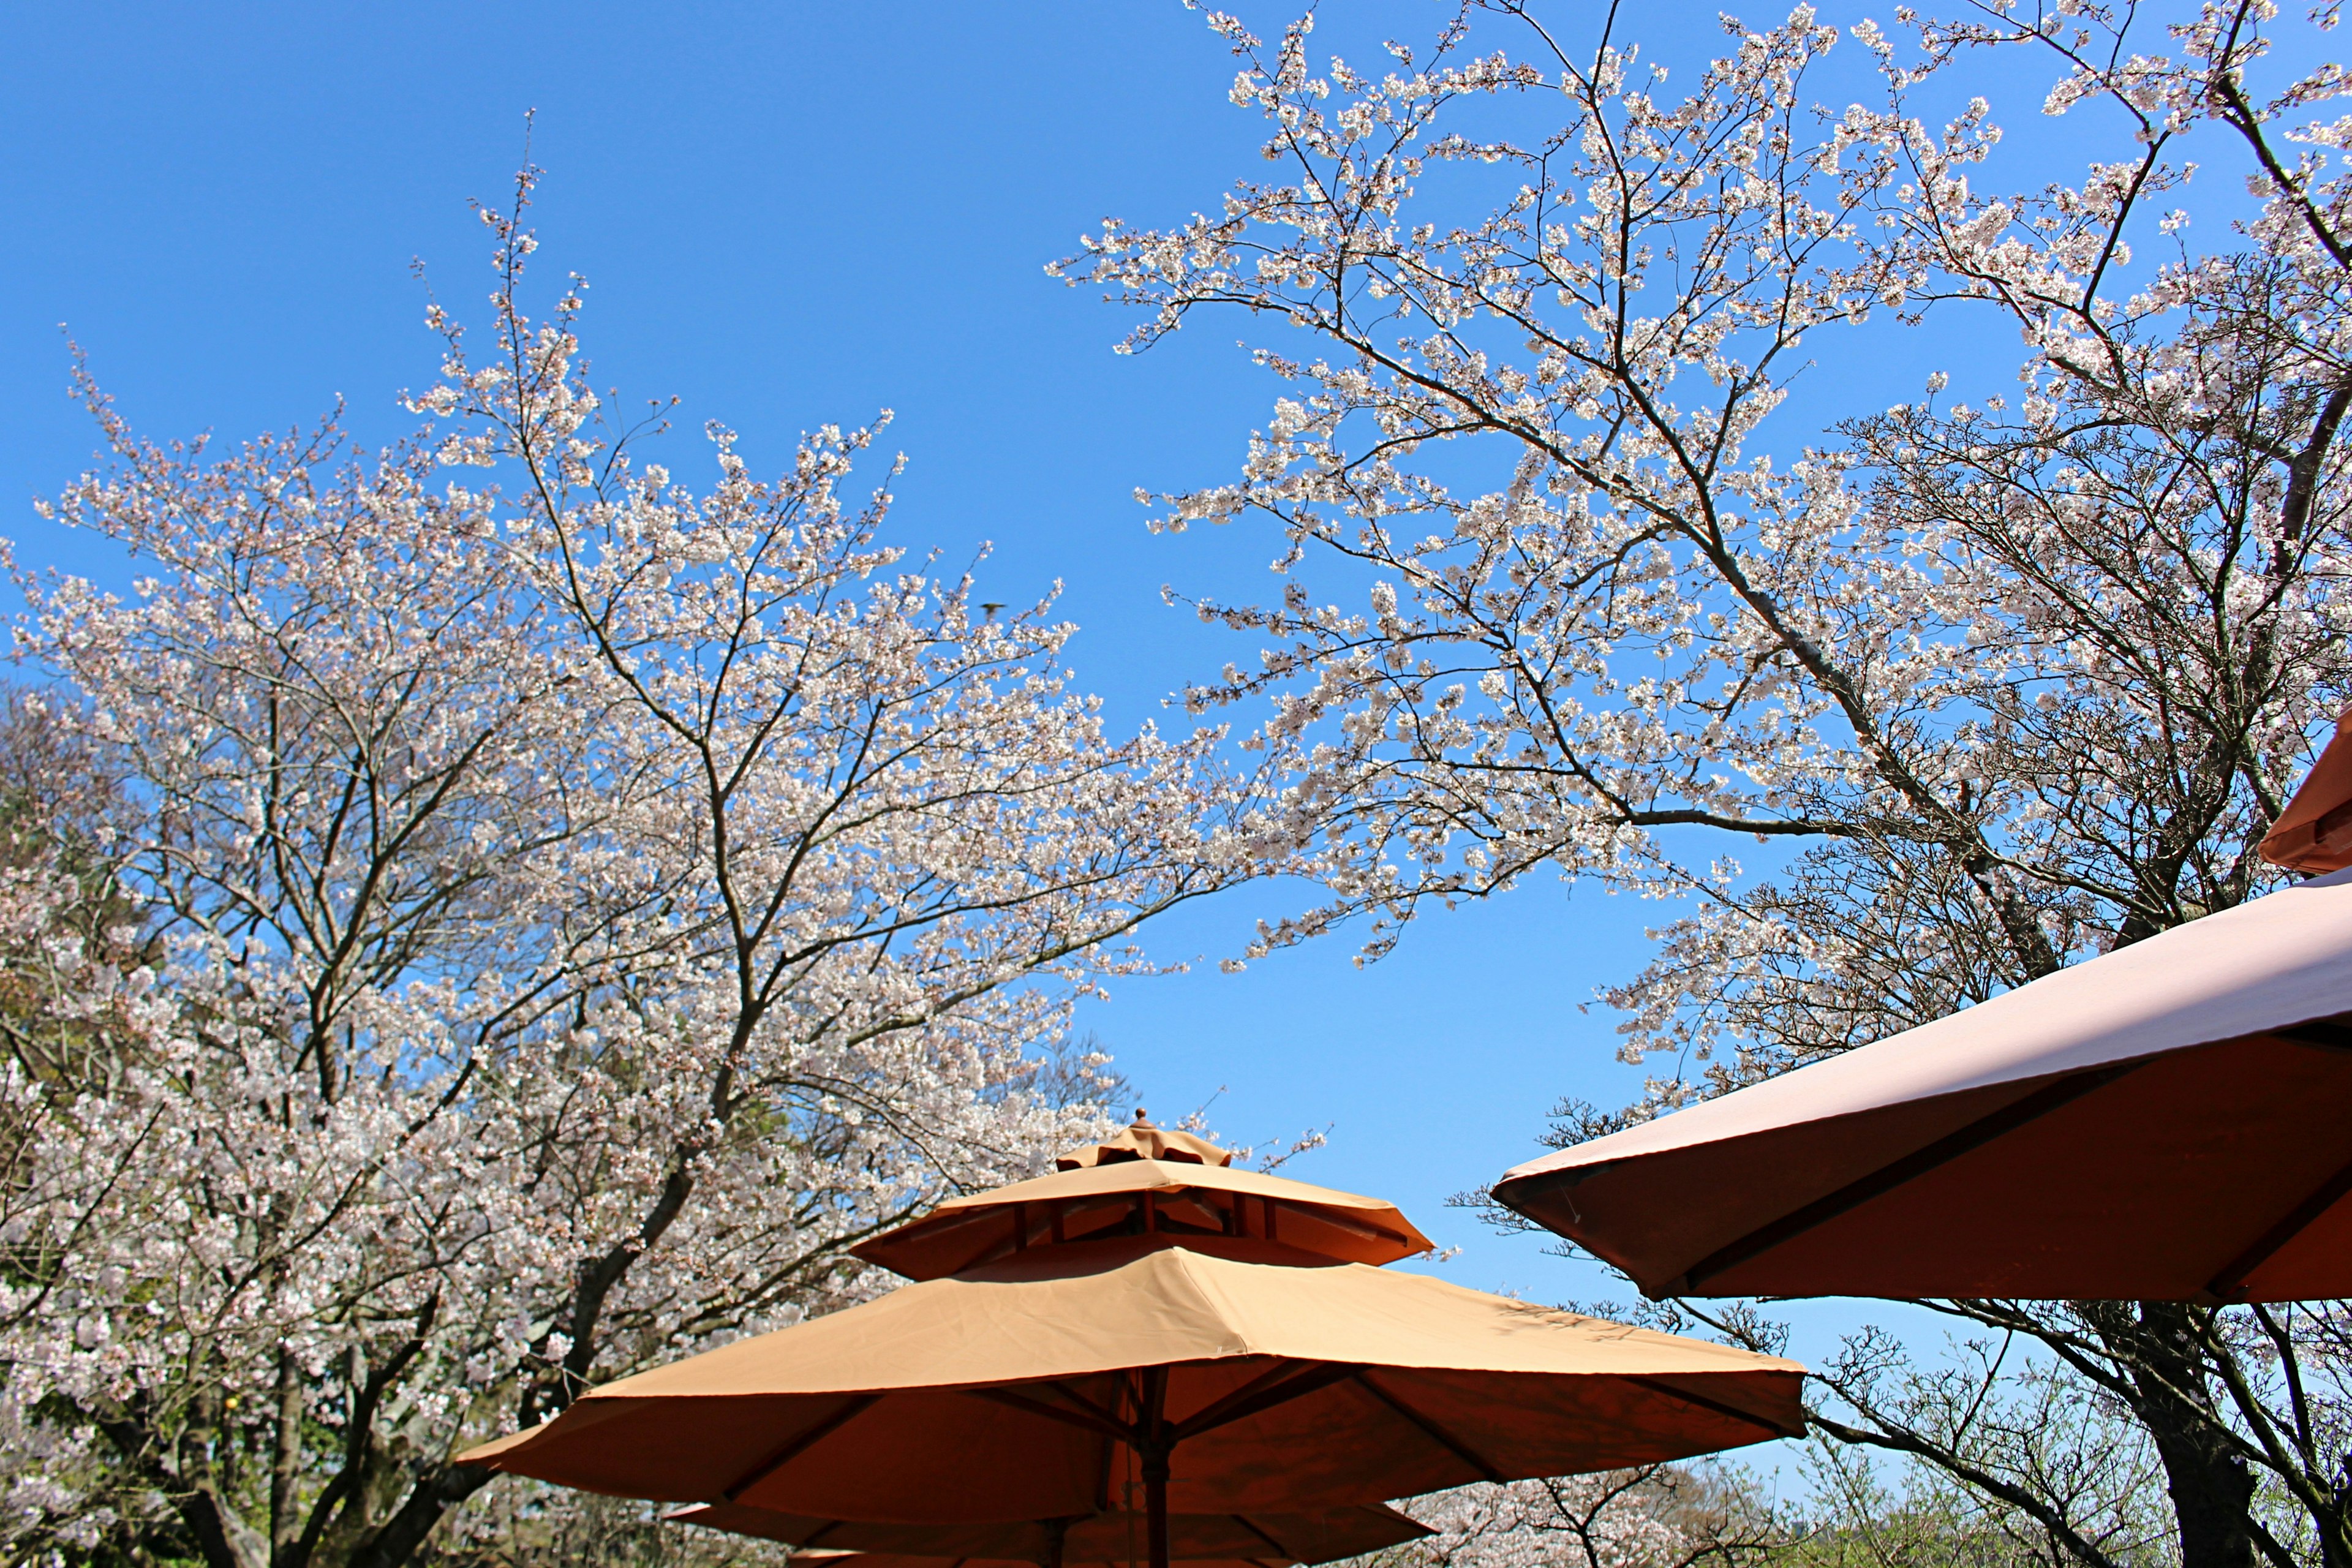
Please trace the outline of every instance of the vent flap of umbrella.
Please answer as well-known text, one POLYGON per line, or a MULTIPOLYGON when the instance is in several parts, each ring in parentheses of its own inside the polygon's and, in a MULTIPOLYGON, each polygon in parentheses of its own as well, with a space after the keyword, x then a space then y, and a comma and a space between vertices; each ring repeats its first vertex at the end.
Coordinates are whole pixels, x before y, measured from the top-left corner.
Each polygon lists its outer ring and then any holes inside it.
POLYGON ((1201 1139, 1152 1127, 1139 1110, 1137 1122, 1103 1143, 1064 1154, 1049 1175, 945 1201, 929 1213, 857 1244, 854 1255, 919 1280, 949 1277, 1032 1249, 1160 1234, 1209 1244, 1223 1240, 1276 1244, 1301 1255, 1290 1261, 1385 1264, 1433 1249, 1433 1244, 1390 1203, 1230 1166, 1231 1154, 1201 1139))

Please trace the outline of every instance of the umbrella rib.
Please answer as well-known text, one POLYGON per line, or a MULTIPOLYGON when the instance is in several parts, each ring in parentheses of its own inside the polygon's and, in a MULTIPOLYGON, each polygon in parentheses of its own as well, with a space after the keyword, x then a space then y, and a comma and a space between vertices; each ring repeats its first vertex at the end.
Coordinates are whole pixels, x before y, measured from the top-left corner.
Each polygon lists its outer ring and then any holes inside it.
POLYGON ((1778 1423, 1735 1405, 1696 1394, 1654 1378, 1634 1375, 1625 1380, 1649 1390, 1748 1424, 1759 1426, 1781 1437, 1802 1437, 1805 1434, 1801 1427, 1792 1431, 1778 1423))
MULTIPOLYGON (((992 1260, 997 1253, 999 1244, 992 1232, 984 1236, 979 1249, 967 1258, 954 1272, 961 1272, 992 1260)), ((1025 1217, 1020 1212, 1022 1205, 1013 1205, 1014 1211, 1016 1233, 1025 1230, 1025 1217)), ((982 1214, 992 1219, 1003 1211, 982 1210, 982 1214)), ((1014 1245, 1009 1247, 1009 1251, 1022 1250, 1017 1233, 1014 1245)))
POLYGON ((1410 1246, 1408 1238, 1400 1233, 1361 1219, 1338 1212, 1334 1207, 1322 1205, 1307 1205, 1266 1196, 1265 1202, 1270 1211, 1277 1203, 1297 1215, 1368 1239, 1385 1241, 1401 1246, 1410 1246))
POLYGON ((1197 1423, 1220 1412, 1227 1406, 1251 1397, 1297 1371, 1297 1363, 1286 1358, 1276 1357, 1265 1370, 1242 1385, 1196 1412, 1180 1426, 1180 1435, 1188 1435, 1197 1423))
POLYGON ((1507 1479, 1503 1473, 1436 1423, 1372 1381, 1367 1372, 1360 1368, 1352 1372, 1352 1381, 1459 1459, 1468 1465, 1485 1479, 1499 1483, 1507 1479))
POLYGON ((1286 1365, 1278 1367, 1208 1405, 1176 1426, 1178 1442, 1303 1396, 1359 1373, 1363 1369, 1349 1363, 1319 1363, 1294 1373, 1286 1365))
POLYGON ((1133 1427, 1106 1418, 1092 1409, 1072 1409, 996 1387, 972 1387, 961 1391, 972 1396, 1108 1436, 1121 1442, 1133 1442, 1139 1435, 1133 1427))
POLYGON ((1174 1219, 1163 1211, 1157 1215, 1158 1228, 1164 1233, 1192 1236, 1221 1236, 1225 1234, 1223 1230, 1174 1219))
POLYGON ((1081 1410, 1097 1417, 1116 1430, 1124 1430, 1126 1425, 1117 1407, 1117 1400, 1108 1406, 1090 1398, 1066 1383, 1047 1382, 1034 1385, 1062 1398, 1081 1410))
POLYGON ((1270 1547, 1286 1562, 1297 1562, 1301 1560, 1297 1552, 1263 1529, 1246 1516, 1240 1514, 1230 1515, 1236 1523, 1270 1547))
POLYGON ((2352 1049, 2352 1027, 2339 1016, 2268 1031, 2273 1037, 2337 1050, 2352 1049))
POLYGON ((2234 1300, 2242 1294, 2247 1278, 2352 1190, 2352 1165, 2347 1165, 2325 1183, 2212 1279, 2205 1292, 2218 1303, 2234 1300))
POLYGON ((747 1490, 879 1400, 879 1394, 864 1394, 852 1397, 833 1414, 795 1436, 720 1492, 721 1500, 732 1505, 747 1490))
POLYGON ((2147 1058, 2062 1078, 1886 1165, 1747 1234, 1717 1249, 1666 1283, 1655 1294, 1662 1297, 1693 1294, 1702 1283, 1965 1154, 2140 1068, 2147 1058))

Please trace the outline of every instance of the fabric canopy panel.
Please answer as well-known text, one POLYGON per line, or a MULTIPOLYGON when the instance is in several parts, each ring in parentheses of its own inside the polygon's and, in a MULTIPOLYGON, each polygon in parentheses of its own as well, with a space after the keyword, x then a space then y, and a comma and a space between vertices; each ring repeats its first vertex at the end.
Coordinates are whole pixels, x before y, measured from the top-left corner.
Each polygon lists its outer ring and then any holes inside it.
MULTIPOLYGON (((965 1525, 868 1523, 806 1518, 743 1506, 723 1504, 686 1509, 667 1517, 679 1521, 792 1544, 795 1562, 805 1558, 829 1568, 884 1568, 885 1564, 920 1564, 939 1568, 950 1562, 1075 1565, 1139 1561, 1146 1521, 1139 1511, 1124 1510, 1051 1521, 965 1525)), ((1303 1512, 1171 1516, 1170 1556, 1186 1563, 1319 1563, 1375 1552, 1433 1534, 1429 1528, 1382 1504, 1303 1512)))
MULTIPOLYGON (((1026 1559, 925 1556, 899 1553, 818 1552, 795 1552, 792 1559, 809 1568, 1028 1568, 1026 1559)), ((1269 1552, 1259 1557, 1192 1558, 1179 1555, 1174 1561, 1192 1564, 1193 1568, 1287 1568, 1292 1560, 1269 1552)), ((1125 1568, 1142 1560, 1139 1550, 1132 1554, 1123 1552, 1115 1555, 1068 1559, 1059 1568, 1090 1568, 1097 1563, 1125 1568)))
POLYGON ((2352 867, 2352 708, 2338 719, 2336 731, 2259 847, 2263 859, 2315 876, 2352 867))
MULTIPOLYGON (((901 1553, 834 1552, 821 1549, 793 1552, 792 1560, 806 1568, 1033 1568, 1026 1559, 929 1556, 901 1553)), ((1197 1568, 1291 1568, 1295 1561, 1261 1547, 1262 1555, 1253 1558, 1236 1556, 1200 1558, 1179 1555, 1171 1560, 1197 1568)), ((1093 1568, 1097 1564, 1127 1568, 1143 1560, 1140 1549, 1124 1549, 1113 1554, 1064 1560, 1051 1568, 1093 1568)))
POLYGON ((856 1256, 919 1280, 939 1278, 1039 1246, 1152 1232, 1181 1237, 1239 1237, 1276 1240, 1320 1258, 1381 1265, 1430 1250, 1433 1245, 1389 1202, 1192 1159, 1130 1157, 1121 1161, 1075 1161, 1053 1174, 942 1202, 930 1214, 853 1247, 856 1256))
POLYGON ((1289 1511, 1404 1496, 1474 1480, 1542 1476, 1664 1460, 1802 1432, 1798 1363, 1549 1310, 1361 1264, 1328 1263, 1261 1238, 1153 1236, 1043 1247, 592 1390, 551 1423, 465 1455, 466 1459, 584 1489, 665 1500, 740 1504, 806 1517, 916 1523, 1014 1522, 1102 1512, 1157 1453, 1171 1514, 1289 1511))
POLYGON ((1822 1295, 2275 1300, 2352 1295, 2352 870, 2292 887, 2143 941, 1898 1036, 1511 1170, 1494 1189, 1500 1201, 1625 1270, 1650 1295, 1822 1295))

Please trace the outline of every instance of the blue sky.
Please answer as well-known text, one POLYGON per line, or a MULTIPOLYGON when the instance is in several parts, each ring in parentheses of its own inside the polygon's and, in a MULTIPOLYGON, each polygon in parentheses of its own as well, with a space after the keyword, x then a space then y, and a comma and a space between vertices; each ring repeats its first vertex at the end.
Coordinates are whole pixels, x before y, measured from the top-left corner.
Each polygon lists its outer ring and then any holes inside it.
MULTIPOLYGON (((1239 323, 1213 321, 1139 359, 1111 354, 1123 316, 1041 272, 1105 214, 1171 221, 1255 167, 1256 120, 1224 102, 1233 64, 1199 18, 1173 3, 1031 0, 1022 5, 567 6, 482 5, 15 7, 0 29, 0 174, 16 222, 0 259, 0 526, 26 561, 121 580, 124 563, 41 527, 28 504, 89 464, 94 435, 66 396, 66 323, 134 425, 150 436, 241 435, 316 416, 341 395, 363 436, 404 429, 392 394, 429 380, 436 357, 413 258, 446 303, 480 319, 488 246, 466 201, 503 199, 533 109, 542 263, 591 279, 586 338, 598 378, 634 398, 677 394, 682 428, 723 419, 756 467, 781 461, 800 429, 897 410, 888 445, 908 453, 896 529, 959 560, 992 540, 992 596, 1014 600, 1065 579, 1077 672, 1128 721, 1236 651, 1159 600, 1160 585, 1225 580, 1272 552, 1263 539, 1202 530, 1176 541, 1149 535, 1129 492, 1223 479, 1273 394, 1233 342, 1239 323)), ((1219 1130, 1247 1142, 1330 1124, 1331 1144, 1292 1167, 1298 1176, 1391 1196, 1462 1256, 1439 1267, 1463 1282, 1554 1300, 1609 1294, 1601 1274, 1486 1231, 1444 1202, 1533 1152, 1546 1110, 1564 1093, 1610 1105, 1632 1092, 1593 988, 1638 966, 1656 910, 1542 880, 1497 903, 1424 922, 1392 959, 1360 973, 1344 937, 1251 968, 1130 984, 1084 1016, 1162 1118, 1209 1100, 1219 1130)), ((1164 957, 1225 953, 1279 898, 1268 889, 1197 912, 1155 933, 1164 957)), ((1869 407, 1908 395, 1931 365, 1892 361, 1837 370, 1825 390, 1869 407)), ((1633 30, 1685 50, 1711 42, 1714 8, 1675 2, 1645 6, 1633 30)), ((1326 7, 1350 26, 1425 37, 1452 8, 1417 3, 1326 7)), ((1818 1352, 1852 1308, 1809 1309, 1799 1349, 1818 1352)))

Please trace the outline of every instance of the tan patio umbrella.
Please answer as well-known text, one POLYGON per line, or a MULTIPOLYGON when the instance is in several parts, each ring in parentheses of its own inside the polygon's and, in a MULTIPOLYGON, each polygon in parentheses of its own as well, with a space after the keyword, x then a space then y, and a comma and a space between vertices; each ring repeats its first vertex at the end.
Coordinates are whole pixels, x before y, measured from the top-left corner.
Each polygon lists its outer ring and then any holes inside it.
MULTIPOLYGON (((955 1525, 859 1522, 813 1519, 738 1505, 695 1506, 667 1516, 674 1521, 789 1543, 795 1562, 809 1558, 827 1568, 946 1568, 952 1563, 1027 1564, 1048 1568, 1131 1563, 1143 1554, 1147 1520, 1128 1510, 1031 1522, 955 1525)), ((1326 1563, 1382 1550, 1434 1533, 1393 1508, 1376 1504, 1301 1512, 1171 1516, 1170 1556, 1191 1568, 1252 1563, 1261 1567, 1326 1563)))
MULTIPOLYGON (((929 1556, 900 1553, 840 1552, 822 1549, 793 1552, 792 1559, 811 1568, 1037 1568, 1025 1559, 929 1556)), ((1186 1568, 1297 1568, 1297 1561, 1261 1545, 1256 1557, 1174 1558, 1186 1568)), ((1107 1555, 1071 1558, 1045 1568, 1124 1568, 1141 1558, 1140 1546, 1129 1545, 1107 1555)))
MULTIPOLYGON (((1032 1568, 1025 1560, 975 1557, 940 1557, 894 1553, 819 1551, 793 1552, 793 1561, 814 1568, 1032 1568)), ((1269 1552, 1255 1558, 1175 1558, 1187 1568, 1293 1568, 1292 1560, 1269 1552)), ((1112 1556, 1070 1559, 1065 1568, 1123 1568, 1140 1558, 1140 1548, 1112 1556)))
POLYGON ((1351 1260, 1369 1246, 1397 1254, 1427 1245, 1387 1205, 1191 1158, 1141 1158, 1132 1137, 1053 1175, 968 1200, 859 1248, 927 1271, 961 1251, 973 1259, 865 1304, 591 1390, 551 1423, 467 1454, 466 1460, 596 1491, 875 1523, 1012 1523, 1106 1512, 1139 1482, 1154 1568, 1169 1563, 1169 1515, 1286 1511, 1375 1501, 1474 1480, 1543 1476, 1669 1459, 1802 1432, 1797 1363, 1550 1310, 1351 1260))
MULTIPOLYGON (((819 1551, 793 1552, 792 1560, 813 1568, 1031 1568, 1025 1560, 975 1557, 940 1557, 894 1553, 819 1551)), ((1175 1558, 1187 1568, 1292 1568, 1291 1560, 1270 1552, 1255 1558, 1175 1558)), ((1140 1558, 1139 1548, 1132 1552, 1107 1557, 1069 1559, 1066 1568, 1124 1567, 1140 1558)))
POLYGON ((2273 864, 2308 874, 2322 874, 2352 867, 2352 707, 2338 717, 2336 731, 2295 794, 2259 846, 2262 857, 2273 864))
POLYGON ((2164 932, 1875 1044, 1512 1169, 1494 1189, 1499 1200, 1623 1269, 1650 1295, 1875 1295, 2265 1301, 2352 1295, 2352 870, 2308 881, 2164 932))

